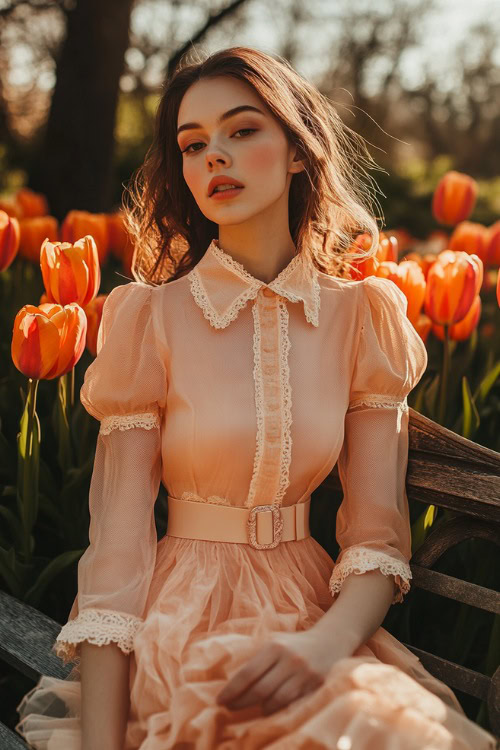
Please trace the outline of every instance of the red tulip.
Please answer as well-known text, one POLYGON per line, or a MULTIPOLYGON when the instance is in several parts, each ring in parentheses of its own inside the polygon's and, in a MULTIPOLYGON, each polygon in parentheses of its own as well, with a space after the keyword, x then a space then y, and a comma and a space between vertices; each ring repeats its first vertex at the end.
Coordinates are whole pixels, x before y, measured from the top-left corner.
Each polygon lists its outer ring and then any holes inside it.
POLYGON ((486 251, 486 265, 498 268, 500 265, 500 219, 489 227, 488 245, 486 251))

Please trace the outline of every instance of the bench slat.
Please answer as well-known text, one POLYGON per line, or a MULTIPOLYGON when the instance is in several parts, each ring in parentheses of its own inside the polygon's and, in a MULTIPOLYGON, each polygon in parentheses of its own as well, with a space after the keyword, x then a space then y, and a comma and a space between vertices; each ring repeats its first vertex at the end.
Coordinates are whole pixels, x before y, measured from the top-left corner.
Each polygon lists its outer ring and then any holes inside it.
POLYGON ((2 750, 26 750, 29 746, 27 745, 19 734, 11 730, 6 726, 0 722, 0 746, 2 750))
POLYGON ((452 688, 457 689, 467 694, 482 700, 487 700, 491 682, 490 678, 466 667, 459 665, 418 648, 405 643, 402 643, 418 657, 426 669, 443 682, 452 688))
POLYGON ((414 564, 410 563, 410 567, 413 575, 412 583, 420 588, 430 592, 435 593, 453 600, 467 604, 495 614, 500 614, 500 593, 479 585, 464 581, 452 576, 414 564))
POLYGON ((0 590, 0 611, 2 615, 0 619, 0 658, 28 677, 36 681, 42 674, 63 679, 69 674, 72 668, 71 664, 64 666, 61 660, 50 650, 61 628, 58 623, 29 605, 16 599, 7 593, 0 590))

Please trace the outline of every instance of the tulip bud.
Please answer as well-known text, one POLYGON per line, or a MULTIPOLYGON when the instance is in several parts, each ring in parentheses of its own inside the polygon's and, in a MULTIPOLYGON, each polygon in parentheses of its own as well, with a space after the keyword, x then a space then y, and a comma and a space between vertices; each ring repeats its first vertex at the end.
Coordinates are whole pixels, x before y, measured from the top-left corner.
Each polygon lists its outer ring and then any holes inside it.
POLYGON ((27 377, 34 379, 53 379, 70 371, 79 360, 85 347, 87 321, 84 310, 74 302, 64 307, 60 305, 48 303, 37 306, 26 304, 17 314, 14 322, 11 349, 12 360, 19 371, 27 377))
POLYGON ((443 224, 454 225, 468 218, 475 206, 478 190, 477 182, 468 175, 452 170, 445 174, 438 183, 433 196, 432 211, 436 220, 443 224))

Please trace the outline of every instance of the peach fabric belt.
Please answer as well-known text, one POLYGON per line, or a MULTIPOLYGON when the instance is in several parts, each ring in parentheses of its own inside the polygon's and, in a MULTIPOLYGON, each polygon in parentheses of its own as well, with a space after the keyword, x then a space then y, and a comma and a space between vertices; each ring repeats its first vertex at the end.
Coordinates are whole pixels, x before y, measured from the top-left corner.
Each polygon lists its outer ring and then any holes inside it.
POLYGON ((309 517, 311 495, 306 501, 286 507, 274 505, 263 505, 245 508, 178 499, 168 495, 168 517, 167 536, 204 540, 240 543, 247 543, 256 549, 270 549, 275 547, 282 541, 300 540, 310 536, 309 517))

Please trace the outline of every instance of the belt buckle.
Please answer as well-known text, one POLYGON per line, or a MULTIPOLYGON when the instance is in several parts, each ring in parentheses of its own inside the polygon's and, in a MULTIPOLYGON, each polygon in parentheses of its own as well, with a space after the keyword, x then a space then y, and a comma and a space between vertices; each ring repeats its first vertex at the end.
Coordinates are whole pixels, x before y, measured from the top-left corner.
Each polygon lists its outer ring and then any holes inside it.
POLYGON ((281 516, 279 505, 274 504, 272 505, 262 505, 251 508, 247 522, 248 530, 248 542, 254 549, 269 549, 277 547, 281 540, 284 522, 281 516), (256 536, 257 512, 272 511, 273 515, 273 541, 268 544, 258 544, 256 536))

